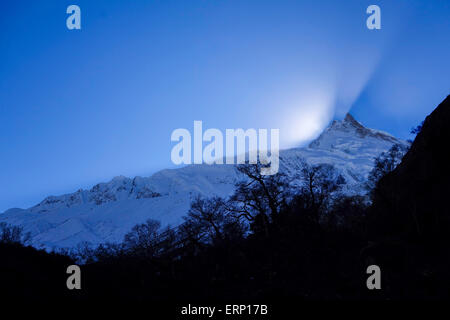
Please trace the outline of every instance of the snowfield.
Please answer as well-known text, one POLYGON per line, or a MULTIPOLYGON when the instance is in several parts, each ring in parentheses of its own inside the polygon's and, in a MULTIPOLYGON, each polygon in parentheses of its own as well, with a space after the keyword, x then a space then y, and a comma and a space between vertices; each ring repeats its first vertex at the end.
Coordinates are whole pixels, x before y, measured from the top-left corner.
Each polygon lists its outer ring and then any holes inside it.
MULTIPOLYGON (((0 222, 23 226, 25 232, 31 232, 33 247, 50 249, 76 246, 79 242, 88 241, 94 245, 104 242, 121 242, 124 236, 133 226, 150 218, 161 221, 163 226, 169 224, 173 226, 180 224, 188 210, 192 199, 197 195, 210 196, 216 195, 225 197, 231 194, 238 177, 234 165, 212 165, 202 164, 160 171, 149 177, 140 177, 130 178, 119 176, 106 183, 99 183, 89 190, 79 190, 73 193, 59 196, 49 196, 40 203, 28 209, 9 209, 0 215, 0 222)), ((343 121, 335 121, 315 140, 307 147, 284 150, 280 151, 280 171, 288 172, 293 170, 299 159, 303 158, 310 164, 328 163, 333 165, 345 179, 346 183, 343 191, 348 194, 365 194, 364 184, 373 165, 373 159, 396 143, 404 145, 410 144, 386 133, 364 127, 348 114, 343 121)))

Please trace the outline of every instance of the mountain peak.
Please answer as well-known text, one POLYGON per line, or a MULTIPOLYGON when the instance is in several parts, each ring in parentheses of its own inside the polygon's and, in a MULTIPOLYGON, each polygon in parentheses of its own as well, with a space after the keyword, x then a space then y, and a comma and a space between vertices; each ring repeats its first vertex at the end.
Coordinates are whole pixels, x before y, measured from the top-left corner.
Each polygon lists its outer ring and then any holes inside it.
POLYGON ((113 182, 122 182, 128 180, 129 180, 131 179, 122 175, 117 176, 113 177, 114 178, 110 181, 113 182))
POLYGON ((350 113, 347 113, 343 121, 342 122, 353 126, 356 127, 360 128, 364 128, 364 126, 356 120, 355 119, 350 113))
POLYGON ((349 113, 347 113, 344 118, 345 119, 339 120, 334 120, 331 124, 327 129, 328 130, 340 130, 353 129, 357 129, 361 131, 367 130, 371 130, 365 127, 359 122, 349 113))
POLYGON ((373 140, 373 143, 380 142, 396 143, 401 144, 406 144, 406 142, 400 140, 385 132, 367 128, 359 122, 348 112, 343 120, 334 120, 329 127, 325 129, 319 137, 310 143, 309 147, 316 149, 339 149, 339 146, 345 146, 345 150, 348 150, 348 144, 360 144, 362 139, 366 140, 368 139, 373 140))
POLYGON ((353 116, 349 113, 348 112, 345 116, 344 120, 347 121, 356 121, 353 116))

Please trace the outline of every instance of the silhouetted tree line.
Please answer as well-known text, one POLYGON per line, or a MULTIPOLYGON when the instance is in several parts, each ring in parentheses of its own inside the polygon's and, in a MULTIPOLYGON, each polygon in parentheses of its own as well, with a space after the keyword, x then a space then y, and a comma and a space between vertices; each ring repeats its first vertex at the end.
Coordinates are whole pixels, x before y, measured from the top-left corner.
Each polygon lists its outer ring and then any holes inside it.
POLYGON ((425 283, 417 269, 408 267, 418 257, 416 249, 405 255, 405 244, 399 244, 389 238, 378 238, 369 232, 373 217, 371 210, 372 190, 383 176, 394 170, 407 150, 403 146, 396 145, 375 159, 375 165, 369 177, 367 196, 345 194, 342 189, 345 185, 345 179, 333 166, 326 164, 310 165, 300 158, 289 171, 270 176, 261 175, 260 165, 241 165, 237 167, 241 177, 232 195, 226 199, 218 197, 206 198, 199 196, 194 199, 183 223, 177 227, 162 229, 159 222, 152 220, 137 225, 125 236, 122 244, 104 244, 94 249, 86 245, 71 253, 74 258, 86 262, 85 268, 93 282, 85 287, 87 297, 133 298, 154 300, 189 299, 292 299, 390 299, 410 297, 429 299, 431 290, 435 296, 449 296, 441 291, 439 282, 425 283), (383 291, 369 291, 366 286, 366 268, 373 263, 379 265, 383 271, 383 291), (113 282, 109 279, 120 279, 113 282))
POLYGON ((67 256, 55 253, 49 253, 44 250, 38 250, 30 246, 30 233, 24 232, 23 228, 2 222, 0 225, 0 277, 1 299, 4 306, 7 306, 10 301, 20 302, 36 300, 52 299, 51 302, 74 298, 64 289, 66 278, 65 272, 68 265, 74 264, 73 260, 67 256))
MULTIPOLYGON (((83 264, 83 291, 68 293, 62 286, 55 291, 64 290, 62 297, 81 299, 121 299, 164 301, 272 301, 330 299, 361 299, 448 298, 447 284, 450 280, 446 273, 449 259, 437 253, 432 258, 425 254, 426 247, 374 232, 386 218, 371 203, 377 199, 380 181, 397 167, 406 151, 403 147, 395 145, 377 158, 367 184, 368 196, 344 194, 345 179, 333 166, 325 164, 312 165, 299 158, 289 170, 272 176, 261 175, 260 165, 242 165, 237 167, 241 178, 236 184, 234 193, 228 198, 198 196, 192 201, 190 209, 180 226, 162 228, 159 222, 151 219, 135 226, 126 234, 122 243, 105 243, 94 248, 88 243, 80 243, 76 249, 58 251, 52 259, 65 259, 83 264), (366 286, 366 268, 374 263, 382 269, 382 291, 369 291, 366 286), (432 268, 443 261, 442 269, 432 268)), ((4 242, 22 243, 25 239, 22 230, 2 224, 0 228, 0 238, 4 242)), ((63 260, 55 260, 60 267, 63 260)))
POLYGON ((87 243, 81 243, 74 250, 62 251, 85 263, 95 262, 120 256, 147 258, 156 258, 168 255, 198 254, 208 248, 221 247, 239 243, 248 238, 267 239, 283 230, 294 222, 317 227, 356 228, 358 224, 355 220, 364 216, 361 212, 367 205, 362 196, 348 197, 338 193, 346 181, 330 164, 309 165, 303 159, 298 159, 297 165, 291 174, 261 175, 261 164, 248 164, 237 166, 242 179, 236 183, 234 193, 226 199, 219 197, 206 198, 198 196, 191 202, 191 206, 182 224, 175 228, 167 227, 162 230, 160 222, 150 219, 133 227, 125 236, 121 244, 106 243, 93 248, 87 243), (344 211, 352 207, 351 223, 349 223, 344 211))

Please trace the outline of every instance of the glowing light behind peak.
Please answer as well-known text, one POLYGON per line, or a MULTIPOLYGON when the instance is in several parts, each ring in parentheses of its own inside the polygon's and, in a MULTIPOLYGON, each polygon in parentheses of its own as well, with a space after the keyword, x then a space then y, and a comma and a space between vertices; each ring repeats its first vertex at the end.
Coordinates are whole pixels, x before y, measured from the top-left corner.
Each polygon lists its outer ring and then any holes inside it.
POLYGON ((319 135, 326 127, 333 118, 343 118, 349 111, 370 82, 383 56, 384 45, 375 49, 368 43, 366 46, 361 45, 357 52, 336 53, 333 60, 329 55, 326 60, 316 57, 315 66, 317 67, 316 71, 310 70, 299 79, 297 89, 289 101, 282 106, 284 117, 280 132, 282 148, 296 147, 305 145, 319 135), (327 61, 335 61, 332 65, 330 62, 325 69, 318 66, 325 65, 327 61))
POLYGON ((287 148, 305 145, 305 144, 318 136, 323 130, 334 116, 334 102, 335 98, 334 91, 327 88, 328 89, 303 92, 299 98, 286 108, 283 121, 282 130, 280 133, 282 146, 287 148))

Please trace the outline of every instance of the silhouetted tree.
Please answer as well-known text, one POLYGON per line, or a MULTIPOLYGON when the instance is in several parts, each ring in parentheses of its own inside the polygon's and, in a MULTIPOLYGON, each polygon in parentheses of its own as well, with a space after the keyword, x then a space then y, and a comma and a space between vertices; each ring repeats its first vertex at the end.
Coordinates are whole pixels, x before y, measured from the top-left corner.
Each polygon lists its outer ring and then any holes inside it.
POLYGON ((159 243, 158 245, 162 253, 167 253, 174 249, 177 244, 180 240, 179 235, 178 237, 177 229, 170 226, 166 226, 161 232, 159 236, 159 243))
POLYGON ((0 224, 0 243, 17 243, 25 245, 29 243, 31 239, 31 234, 29 233, 24 233, 22 227, 10 225, 4 222, 3 222, 1 223, 0 224))
POLYGON ((345 180, 331 164, 323 164, 311 165, 300 159, 297 163, 297 166, 295 176, 295 186, 298 191, 295 195, 293 201, 295 207, 304 214, 307 215, 312 222, 319 223, 322 212, 326 210, 331 201, 333 195, 337 194, 345 180))
POLYGON ((135 255, 147 257, 152 257, 158 253, 159 237, 160 233, 159 232, 161 226, 160 222, 152 219, 148 219, 145 223, 141 224, 135 225, 130 232, 125 235, 124 240, 124 244, 125 248, 130 254, 135 255))
POLYGON ((235 191, 227 203, 228 210, 233 213, 236 218, 240 219, 244 219, 252 224, 253 231, 261 230, 267 237, 269 232, 269 222, 276 217, 286 203, 286 199, 289 194, 289 187, 286 176, 282 173, 278 173, 274 175, 261 175, 261 164, 252 165, 248 164, 238 166, 237 170, 242 174, 243 179, 237 183, 235 191))
POLYGON ((328 226, 351 232, 360 235, 364 234, 365 230, 365 219, 368 207, 368 203, 365 197, 358 195, 353 196, 343 196, 336 199, 333 203, 330 210, 326 215, 326 221, 328 226))
POLYGON ((420 124, 415 127, 411 129, 410 133, 416 135, 421 131, 424 123, 424 122, 423 120, 420 124))
POLYGON ((177 234, 181 241, 181 245, 183 249, 185 254, 192 255, 196 255, 204 246, 207 241, 205 238, 206 235, 203 231, 203 227, 198 223, 192 220, 189 220, 178 226, 177 230, 177 234))
POLYGON ((91 243, 87 241, 83 241, 79 243, 78 243, 76 247, 72 249, 70 255, 72 258, 80 263, 84 264, 93 263, 97 261, 95 254, 95 249, 91 243))
POLYGON ((394 170, 401 161, 408 149, 404 146, 399 144, 395 144, 386 152, 382 152, 379 156, 375 158, 374 163, 374 167, 369 174, 367 183, 366 184, 366 188, 370 193, 374 189, 379 180, 388 173, 394 170))
POLYGON ((124 245, 122 244, 115 243, 111 243, 107 242, 107 243, 100 244, 97 248, 94 249, 93 253, 95 261, 103 261, 112 260, 125 254, 124 245))
POLYGON ((191 203, 191 207, 185 219, 185 223, 188 224, 199 232, 198 238, 207 243, 222 243, 227 240, 242 237, 243 229, 239 221, 227 208, 225 201, 219 197, 215 197, 208 199, 198 197, 191 203))

